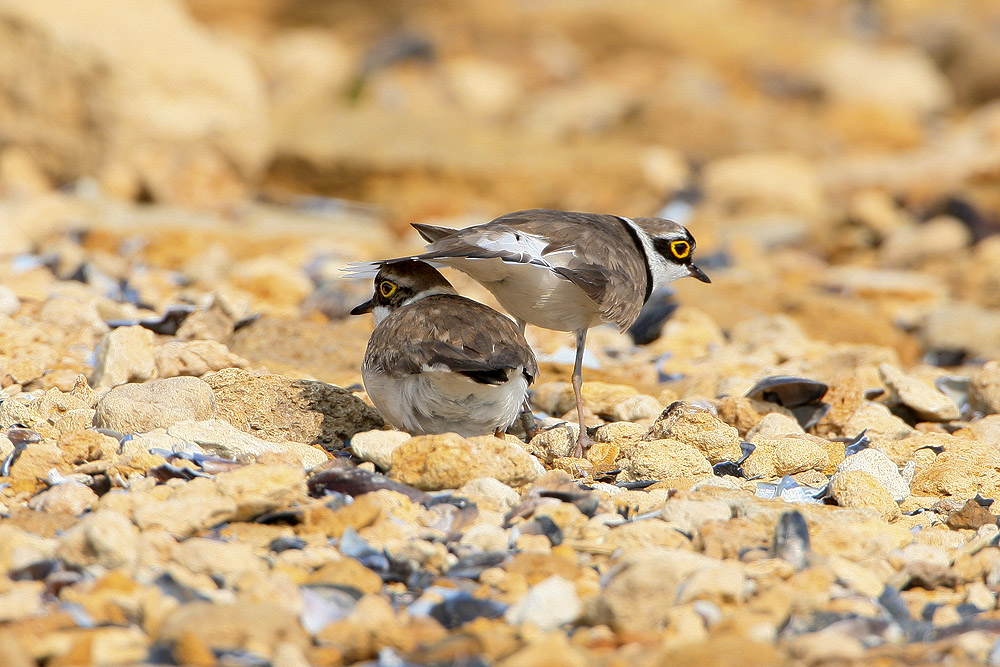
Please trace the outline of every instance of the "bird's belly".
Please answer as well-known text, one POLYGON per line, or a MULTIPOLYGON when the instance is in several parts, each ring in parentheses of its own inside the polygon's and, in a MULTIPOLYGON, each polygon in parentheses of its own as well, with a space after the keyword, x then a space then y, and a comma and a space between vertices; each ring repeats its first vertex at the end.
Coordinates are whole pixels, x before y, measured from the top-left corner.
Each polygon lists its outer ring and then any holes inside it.
POLYGON ((423 372, 393 379, 366 369, 363 373, 364 383, 369 396, 379 411, 393 427, 417 434, 455 432, 466 437, 493 433, 496 429, 505 429, 515 420, 526 397, 528 382, 520 370, 512 374, 511 380, 501 385, 489 385, 478 383, 463 375, 444 370, 423 372))
POLYGON ((495 296, 502 307, 515 318, 540 327, 561 331, 575 331, 595 326, 601 322, 601 313, 597 304, 575 285, 544 267, 526 264, 509 264, 495 259, 481 260, 449 260, 449 265, 466 273, 479 282, 495 296))

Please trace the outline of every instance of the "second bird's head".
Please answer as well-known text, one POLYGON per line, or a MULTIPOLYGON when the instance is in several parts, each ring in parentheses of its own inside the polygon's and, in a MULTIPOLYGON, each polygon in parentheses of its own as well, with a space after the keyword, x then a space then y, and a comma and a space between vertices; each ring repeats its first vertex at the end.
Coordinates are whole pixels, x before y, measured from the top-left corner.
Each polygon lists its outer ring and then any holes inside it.
POLYGON ((455 290, 441 273, 425 262, 413 260, 405 260, 382 265, 374 281, 374 292, 372 298, 352 309, 351 314, 356 315, 373 312, 376 325, 395 310, 422 298, 436 294, 456 294, 455 290))

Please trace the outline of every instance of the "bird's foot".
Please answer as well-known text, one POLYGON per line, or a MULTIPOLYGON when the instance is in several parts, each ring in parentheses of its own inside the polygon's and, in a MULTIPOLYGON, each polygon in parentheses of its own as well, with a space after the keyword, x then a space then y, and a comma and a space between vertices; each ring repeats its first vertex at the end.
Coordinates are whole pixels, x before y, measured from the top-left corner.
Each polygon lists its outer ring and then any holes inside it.
POLYGON ((583 458, 587 450, 594 444, 588 433, 586 427, 581 427, 579 435, 574 449, 572 455, 573 458, 583 458))
POLYGON ((519 415, 520 425, 525 434, 526 442, 530 442, 539 432, 536 426, 536 421, 530 409, 524 409, 519 415))

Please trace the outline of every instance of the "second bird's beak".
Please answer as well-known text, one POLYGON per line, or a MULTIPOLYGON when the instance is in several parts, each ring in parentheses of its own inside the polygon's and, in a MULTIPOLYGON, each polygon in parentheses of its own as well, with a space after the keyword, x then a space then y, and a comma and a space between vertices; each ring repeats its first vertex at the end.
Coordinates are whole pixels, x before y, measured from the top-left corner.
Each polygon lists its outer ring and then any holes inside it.
POLYGON ((369 300, 357 306, 350 311, 350 315, 358 315, 372 312, 374 307, 374 299, 369 299, 369 300))
POLYGON ((699 268, 696 265, 692 264, 689 267, 689 275, 704 283, 711 283, 711 279, 699 268))

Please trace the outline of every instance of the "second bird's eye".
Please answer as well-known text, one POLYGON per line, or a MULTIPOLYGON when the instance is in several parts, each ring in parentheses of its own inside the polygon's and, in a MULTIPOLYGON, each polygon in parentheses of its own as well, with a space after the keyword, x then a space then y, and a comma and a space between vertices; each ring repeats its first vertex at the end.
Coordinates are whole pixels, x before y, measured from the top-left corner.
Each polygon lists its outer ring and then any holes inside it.
POLYGON ((678 259, 685 259, 690 254, 691 248, 690 244, 686 241, 681 240, 677 240, 670 243, 670 248, 673 255, 678 259))
POLYGON ((381 282, 378 287, 379 292, 382 297, 387 298, 391 297, 395 293, 397 289, 397 285, 390 281, 386 280, 381 282))

